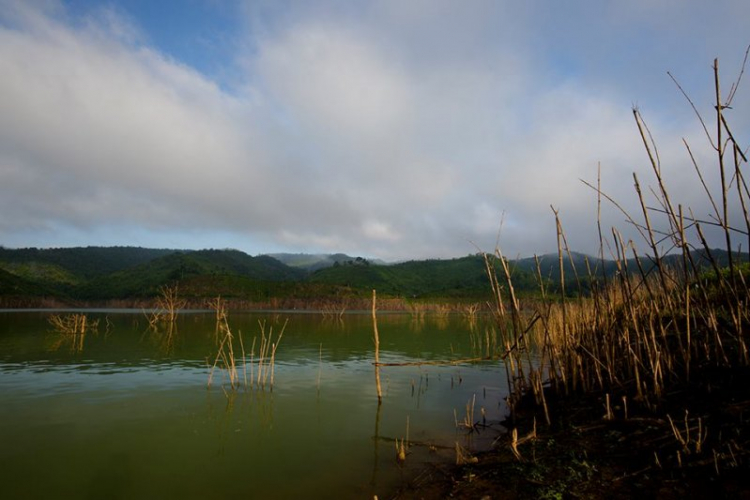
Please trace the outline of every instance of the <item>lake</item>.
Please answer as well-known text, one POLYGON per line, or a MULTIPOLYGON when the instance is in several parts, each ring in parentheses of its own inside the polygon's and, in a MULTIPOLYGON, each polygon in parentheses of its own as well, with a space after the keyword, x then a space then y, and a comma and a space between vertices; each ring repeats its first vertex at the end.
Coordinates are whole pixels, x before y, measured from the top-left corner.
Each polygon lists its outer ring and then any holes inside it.
MULTIPOLYGON (((206 386, 218 349, 213 311, 182 312, 172 335, 151 331, 143 311, 85 310, 89 321, 99 321, 97 332, 78 339, 55 332, 48 320, 54 314, 67 315, 70 311, 0 311, 0 498, 358 498, 387 497, 431 462, 455 462, 456 443, 468 450, 487 448, 500 431, 499 423, 506 414, 507 386, 504 367, 498 361, 455 365, 385 366, 380 369, 383 397, 379 406, 375 386, 373 327, 370 313, 347 313, 340 318, 300 312, 229 312, 228 323, 236 338, 242 336, 247 360, 236 359, 242 387, 232 390, 226 371, 216 367, 211 388, 206 386), (257 357, 262 327, 275 338, 284 330, 275 355, 273 388, 244 385, 244 378, 257 377, 257 357), (474 420, 494 425, 474 433, 457 426, 474 400, 474 420), (410 445, 405 463, 396 461, 396 440, 408 437, 410 445), (255 337, 254 363, 251 368, 250 351, 255 337)), ((481 357, 492 343, 492 325, 481 317, 475 323, 458 314, 414 316, 380 311, 378 318, 381 363, 405 363, 481 357)), ((242 356, 235 341, 235 357, 242 356)))

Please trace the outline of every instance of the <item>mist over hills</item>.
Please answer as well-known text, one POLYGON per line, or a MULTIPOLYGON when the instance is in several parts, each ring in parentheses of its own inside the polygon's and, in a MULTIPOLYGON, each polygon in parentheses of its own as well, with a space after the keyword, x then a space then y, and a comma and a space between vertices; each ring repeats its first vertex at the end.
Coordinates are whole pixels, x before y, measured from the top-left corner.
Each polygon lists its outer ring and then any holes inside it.
POLYGON ((387 262, 377 259, 365 259, 361 257, 352 257, 343 253, 325 254, 285 253, 273 253, 267 255, 291 267, 303 269, 309 271, 314 271, 339 264, 344 264, 365 261, 369 263, 381 265, 387 265, 387 262))
MULTIPOLYGON (((391 264, 343 254, 276 254, 252 256, 238 250, 226 249, 193 250, 153 249, 134 247, 100 247, 7 249, 0 247, 0 306, 37 305, 42 298, 69 305, 93 304, 119 300, 146 300, 156 296, 161 286, 178 284, 181 294, 197 303, 206 298, 217 296, 253 303, 274 304, 281 300, 342 300, 365 297, 374 289, 386 296, 416 299, 489 300, 490 291, 485 258, 481 253, 453 259, 436 259, 402 262, 391 264)), ((560 263, 558 254, 548 254, 533 258, 521 258, 509 261, 514 288, 520 294, 536 294, 539 287, 539 274, 551 289, 559 287, 560 263)), ((597 275, 611 275, 619 270, 615 262, 572 252, 563 259, 566 287, 588 287, 588 270, 597 275)), ((726 265, 728 254, 716 249, 711 256, 721 265, 726 265)), ((708 265, 706 255, 696 252, 695 259, 700 265, 708 265)), ((645 256, 639 265, 647 271, 654 266, 645 256)), ((636 261, 626 261, 631 272, 638 268, 636 261)))

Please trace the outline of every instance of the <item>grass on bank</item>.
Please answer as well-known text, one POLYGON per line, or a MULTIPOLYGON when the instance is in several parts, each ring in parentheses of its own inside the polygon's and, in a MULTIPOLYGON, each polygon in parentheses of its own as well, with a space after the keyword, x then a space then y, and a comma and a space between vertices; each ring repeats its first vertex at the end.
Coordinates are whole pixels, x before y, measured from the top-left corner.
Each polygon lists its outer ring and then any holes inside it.
MULTIPOLYGON (((633 177, 640 213, 631 215, 602 191, 600 179, 593 188, 598 194, 598 214, 603 200, 616 204, 638 234, 646 253, 614 227, 606 236, 599 221, 600 256, 575 265, 559 214, 553 209, 557 225, 558 257, 558 283, 552 289, 538 266, 540 300, 522 306, 515 291, 509 263, 499 248, 486 262, 494 296, 494 312, 505 352, 511 423, 521 404, 532 400, 533 412, 540 415, 549 427, 561 427, 574 418, 562 411, 564 401, 596 396, 593 421, 648 422, 658 433, 639 444, 647 461, 644 471, 699 468, 717 477, 728 469, 747 468, 750 454, 750 427, 746 422, 750 406, 750 383, 748 263, 737 261, 736 246, 750 248, 749 190, 743 171, 747 164, 746 151, 729 124, 729 111, 745 67, 725 98, 721 94, 718 61, 714 61, 715 111, 713 130, 696 111, 716 160, 715 172, 705 172, 686 141, 685 146, 696 175, 696 183, 713 209, 705 220, 677 202, 666 187, 656 145, 639 110, 632 110, 656 183, 649 198, 635 173, 633 177), (729 261, 722 268, 707 241, 706 230, 720 230, 729 261), (602 271, 606 251, 618 270, 613 276, 602 271), (712 270, 706 273, 695 260, 696 251, 706 256, 712 270), (571 293, 570 284, 588 283, 589 293, 571 293), (711 192, 705 179, 709 174, 717 176, 718 192, 711 192)), ((520 458, 516 431, 509 447, 520 458)))

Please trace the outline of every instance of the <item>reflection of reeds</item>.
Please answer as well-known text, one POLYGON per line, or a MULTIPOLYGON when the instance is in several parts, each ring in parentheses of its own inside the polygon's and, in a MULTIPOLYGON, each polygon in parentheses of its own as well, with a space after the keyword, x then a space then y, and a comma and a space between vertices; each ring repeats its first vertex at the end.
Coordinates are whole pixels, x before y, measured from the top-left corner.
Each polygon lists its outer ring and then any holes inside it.
POLYGON ((493 359, 498 352, 497 335, 497 331, 492 328, 486 328, 483 337, 478 330, 474 328, 469 330, 469 336, 471 352, 474 357, 480 357, 488 359, 493 359))
POLYGON ((48 322, 53 326, 55 332, 61 335, 52 346, 52 350, 59 350, 65 344, 70 344, 70 350, 74 352, 80 352, 83 350, 86 333, 97 333, 99 320, 91 321, 86 314, 78 313, 63 316, 59 315, 53 315, 48 318, 48 322))
POLYGON ((78 353, 82 352, 84 347, 85 334, 64 334, 58 336, 49 348, 50 351, 59 351, 64 345, 68 345, 71 352, 78 353))
POLYGON ((324 318, 329 319, 334 319, 339 321, 343 321, 343 316, 346 312, 347 308, 347 303, 332 303, 327 303, 320 307, 320 311, 324 318))
POLYGON ((90 322, 86 314, 73 313, 64 316, 58 315, 53 315, 48 318, 48 322, 52 325, 57 333, 72 335, 85 335, 88 330, 96 330, 98 327, 98 320, 90 322))

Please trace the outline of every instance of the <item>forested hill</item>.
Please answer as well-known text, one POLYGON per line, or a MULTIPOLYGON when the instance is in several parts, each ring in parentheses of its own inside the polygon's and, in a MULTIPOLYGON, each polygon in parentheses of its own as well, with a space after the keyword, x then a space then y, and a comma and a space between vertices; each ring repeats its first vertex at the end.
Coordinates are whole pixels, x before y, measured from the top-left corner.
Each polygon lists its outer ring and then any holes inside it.
MULTIPOLYGON (((0 297, 14 297, 14 301, 5 300, 4 304, 33 302, 32 297, 55 298, 64 303, 85 304, 127 299, 146 299, 155 297, 163 285, 178 285, 181 295, 195 299, 218 296, 250 302, 272 302, 276 300, 293 299, 322 301, 367 297, 373 288, 385 296, 412 298, 488 298, 490 290, 483 257, 476 255, 458 259, 415 261, 391 265, 377 264, 363 258, 337 254, 328 257, 295 255, 293 267, 267 255, 251 256, 236 250, 210 250, 188 251, 131 247, 88 247, 55 249, 0 249, 0 297)), ((531 276, 520 270, 517 279, 530 281, 531 276)))
POLYGON ((0 267, 10 272, 33 280, 44 281, 83 281, 136 266, 176 252, 176 250, 133 247, 82 247, 41 249, 35 248, 9 249, 0 247, 0 267))
MULTIPOLYGON (((412 261, 389 265, 373 265, 365 261, 357 261, 336 265, 319 271, 311 275, 309 281, 316 283, 343 285, 357 289, 377 289, 379 293, 405 297, 444 298, 486 298, 490 296, 490 287, 485 260, 482 255, 471 255, 466 257, 453 259, 412 261)), ((531 291, 537 286, 533 274, 521 269, 516 269, 512 271, 513 284, 521 290, 531 291)))
MULTIPOLYGON (((178 285, 180 293, 198 303, 203 299, 219 295, 249 303, 277 304, 281 301, 330 301, 365 297, 375 288, 381 295, 411 299, 489 300, 491 294, 484 256, 478 254, 454 259, 411 261, 388 265, 342 254, 327 255, 281 254, 290 266, 269 255, 252 256, 237 250, 208 250, 192 251, 130 247, 100 247, 41 249, 9 249, 0 247, 0 306, 43 303, 92 304, 124 300, 149 300, 156 296, 163 285, 178 285)), ((559 286, 560 268, 558 255, 545 255, 537 258, 508 261, 514 288, 521 295, 538 294, 539 286, 537 277, 540 273, 550 292, 559 286)), ((589 285, 588 268, 598 275, 611 275, 618 270, 614 262, 600 260, 580 254, 571 254, 563 259, 566 288, 586 290, 589 285)), ((720 265, 728 261, 726 252, 715 251, 713 257, 720 265)), ((645 259, 640 265, 647 272, 654 264, 645 259)), ((638 270, 637 263, 628 261, 627 266, 631 272, 638 270)), ((695 261, 705 263, 706 255, 695 254, 695 261)), ((490 264, 499 269, 499 262, 492 257, 490 264)))

